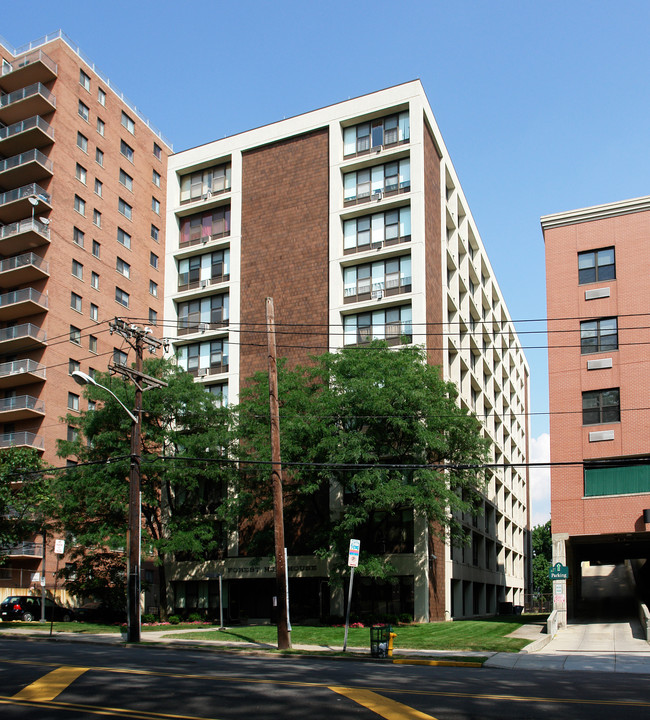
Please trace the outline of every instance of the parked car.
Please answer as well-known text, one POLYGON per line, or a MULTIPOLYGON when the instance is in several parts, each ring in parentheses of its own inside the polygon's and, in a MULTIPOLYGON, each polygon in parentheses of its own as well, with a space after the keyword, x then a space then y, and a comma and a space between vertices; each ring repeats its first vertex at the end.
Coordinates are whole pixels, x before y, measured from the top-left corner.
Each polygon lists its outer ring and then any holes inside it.
MULTIPOLYGON (((3 622, 16 620, 28 622, 41 619, 41 598, 37 596, 11 596, 5 599, 0 605, 0 618, 3 622)), ((45 616, 46 620, 51 620, 67 622, 73 620, 73 613, 70 609, 60 606, 50 599, 46 597, 45 602, 45 616)))
POLYGON ((125 623, 127 618, 126 608, 112 607, 104 603, 97 601, 89 601, 74 610, 76 621, 109 624, 118 623, 125 623))

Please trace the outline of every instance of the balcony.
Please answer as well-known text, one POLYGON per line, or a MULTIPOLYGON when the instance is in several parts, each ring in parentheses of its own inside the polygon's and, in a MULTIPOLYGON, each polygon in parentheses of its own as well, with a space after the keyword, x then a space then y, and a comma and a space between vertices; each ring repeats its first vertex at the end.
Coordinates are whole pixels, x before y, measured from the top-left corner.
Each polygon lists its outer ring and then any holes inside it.
POLYGON ((35 397, 31 396, 23 395, 24 396, 10 397, 0 399, 0 422, 10 422, 41 417, 45 414, 45 409, 44 402, 35 397))
MULTIPOLYGON (((10 287, 47 279, 49 276, 49 263, 39 256, 30 252, 0 260, 0 288, 6 287, 10 287)), ((0 249, 2 249, 2 243, 0 243, 0 249)))
POLYGON ((45 115, 56 110, 56 97, 43 84, 39 82, 17 90, 8 94, 0 96, 0 121, 7 125, 14 123, 34 115, 45 115))
POLYGON ((53 173, 53 164, 51 160, 39 150, 35 149, 31 149, 23 153, 18 154, 0 161, 0 183, 6 187, 22 185, 39 181, 51 177, 53 173))
POLYGON ((26 54, 7 64, 2 67, 2 74, 0 78, 0 85, 7 93, 15 90, 38 82, 46 83, 55 79, 58 73, 57 64, 40 49, 26 54))
POLYGON ((0 152, 5 156, 22 152, 32 148, 40 148, 50 144, 54 141, 54 128, 38 116, 34 116, 0 129, 0 152))
POLYGON ((17 361, 2 363, 0 365, 0 388, 16 387, 37 382, 43 382, 46 378, 46 370, 45 366, 31 359, 22 359, 17 361))
POLYGON ((3 547, 0 554, 3 554, 13 558, 30 559, 42 559, 43 555, 43 543, 31 543, 24 543, 11 547, 3 547))
POLYGON ((29 447, 40 451, 44 451, 44 439, 42 437, 30 432, 13 432, 0 435, 0 449, 11 447, 29 447))
POLYGON ((46 295, 37 291, 33 288, 24 288, 6 293, 0 295, 0 321, 7 321, 41 312, 46 311, 48 307, 48 299, 46 295))
POLYGON ((48 226, 35 219, 28 218, 24 220, 0 227, 0 254, 6 256, 13 255, 29 248, 35 248, 50 242, 50 232, 48 226))
POLYGON ((43 213, 51 210, 51 196, 41 187, 37 183, 33 183, 0 194, 0 222, 7 223, 11 223, 25 218, 34 217, 33 212, 43 213), (39 201, 35 207, 29 200, 30 197, 39 201))
POLYGON ((11 353, 27 349, 40 349, 47 345, 47 337, 45 332, 39 327, 31 323, 25 323, 0 329, 0 353, 4 354, 11 353))

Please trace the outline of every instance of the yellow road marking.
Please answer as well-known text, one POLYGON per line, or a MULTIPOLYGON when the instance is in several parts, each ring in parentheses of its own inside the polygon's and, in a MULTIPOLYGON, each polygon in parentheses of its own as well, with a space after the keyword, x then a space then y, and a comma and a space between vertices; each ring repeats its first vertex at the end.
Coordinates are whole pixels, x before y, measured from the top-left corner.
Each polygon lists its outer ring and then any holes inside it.
POLYGON ((345 687, 329 686, 329 689, 352 700, 357 703, 367 708, 387 720, 436 720, 432 715, 425 714, 410 707, 367 690, 345 687))
POLYGON ((53 700, 70 685, 73 681, 86 672, 88 668, 64 666, 66 667, 60 667, 50 672, 38 680, 25 687, 14 696, 15 699, 32 701, 37 702, 44 702, 53 700))
POLYGON ((403 659, 393 659, 393 664, 418 665, 427 666, 464 667, 481 668, 483 663, 466 661, 433 660, 419 659, 409 659, 405 658, 403 659))

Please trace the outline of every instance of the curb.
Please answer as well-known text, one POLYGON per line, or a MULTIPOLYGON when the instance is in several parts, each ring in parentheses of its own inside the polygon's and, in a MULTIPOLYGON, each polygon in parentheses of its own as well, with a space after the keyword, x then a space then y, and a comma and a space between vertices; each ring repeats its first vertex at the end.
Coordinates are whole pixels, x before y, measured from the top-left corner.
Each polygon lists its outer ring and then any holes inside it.
POLYGON ((553 636, 549 634, 539 638, 523 648, 519 652, 519 654, 527 654, 534 653, 540 650, 550 643, 553 638, 553 636))

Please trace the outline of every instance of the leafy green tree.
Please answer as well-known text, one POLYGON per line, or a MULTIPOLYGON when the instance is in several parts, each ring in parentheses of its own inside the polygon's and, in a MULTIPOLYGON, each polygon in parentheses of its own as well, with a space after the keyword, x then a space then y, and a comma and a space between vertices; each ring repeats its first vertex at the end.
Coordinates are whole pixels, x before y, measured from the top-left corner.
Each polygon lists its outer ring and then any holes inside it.
MULTIPOLYGON (((477 419, 456 404, 457 394, 454 384, 442 381, 439 368, 427 364, 425 350, 409 346, 391 349, 379 341, 362 348, 347 348, 315 358, 314 367, 288 369, 285 363, 279 363, 280 436, 284 469, 285 535, 289 551, 295 554, 311 552, 331 558, 342 569, 351 537, 361 538, 360 571, 372 577, 388 577, 395 571, 385 560, 386 552, 412 552, 414 515, 424 517, 432 531, 458 541, 462 536, 459 513, 475 510, 483 482, 482 470, 475 468, 485 462, 489 448, 477 419), (339 500, 330 506, 329 497, 336 496, 339 500)), ((241 393, 237 417, 243 471, 237 497, 242 518, 256 517, 255 523, 242 528, 240 550, 252 554, 273 553, 270 474, 269 465, 245 463, 270 460, 268 374, 259 372, 241 393)))
MULTIPOLYGON (((233 465, 218 461, 228 456, 231 440, 228 411, 218 406, 215 397, 169 360, 154 359, 144 361, 144 373, 168 382, 168 386, 143 393, 141 487, 144 527, 142 543, 144 550, 154 550, 159 566, 161 610, 166 613, 167 591, 164 560, 169 557, 198 561, 217 557, 224 552, 228 509, 223 500, 233 465)), ((100 404, 98 409, 67 416, 64 421, 78 429, 77 438, 59 442, 59 456, 75 456, 80 464, 57 477, 53 489, 57 517, 61 528, 74 538, 71 564, 68 569, 69 581, 77 584, 76 590, 96 595, 103 579, 109 595, 122 593, 125 557, 120 549, 126 546, 131 421, 120 405, 102 389, 90 385, 85 388, 86 397, 100 404)), ((109 387, 129 408, 134 406, 134 387, 120 378, 97 374, 97 381, 109 387)))
POLYGON ((532 529, 532 542, 533 558, 532 562, 533 574, 533 586, 535 594, 550 594, 552 591, 552 583, 549 577, 549 571, 552 561, 552 551, 551 522, 549 519, 545 524, 536 526, 532 529))
POLYGON ((46 515, 45 508, 49 493, 49 477, 44 471, 45 467, 37 451, 31 448, 19 448, 15 447, 0 451, 0 561, 5 554, 3 550, 24 541, 42 528, 46 515))

